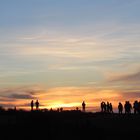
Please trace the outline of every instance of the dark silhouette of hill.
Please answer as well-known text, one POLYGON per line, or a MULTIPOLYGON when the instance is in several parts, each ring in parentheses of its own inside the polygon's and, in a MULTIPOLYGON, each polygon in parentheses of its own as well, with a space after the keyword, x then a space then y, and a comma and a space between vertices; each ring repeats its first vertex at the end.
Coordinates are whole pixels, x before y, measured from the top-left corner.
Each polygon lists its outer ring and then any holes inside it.
POLYGON ((29 139, 50 140, 57 139, 57 140, 61 139, 70 140, 79 139, 83 139, 87 140, 90 139, 94 140, 101 139, 105 140, 106 139, 126 139, 131 138, 133 139, 140 134, 140 115, 138 114, 118 114, 112 113, 114 114, 106 113, 89 113, 73 110, 75 111, 64 111, 60 112, 56 111, 24 111, 20 110, 16 111, 14 110, 4 111, 4 110, 0 112, 0 137, 4 137, 6 139, 25 139, 23 140, 29 139))

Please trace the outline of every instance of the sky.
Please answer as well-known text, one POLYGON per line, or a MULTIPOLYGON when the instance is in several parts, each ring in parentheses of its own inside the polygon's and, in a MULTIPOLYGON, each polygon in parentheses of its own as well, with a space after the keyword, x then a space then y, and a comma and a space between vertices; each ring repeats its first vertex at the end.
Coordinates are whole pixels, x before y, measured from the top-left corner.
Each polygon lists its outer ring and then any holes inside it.
POLYGON ((136 100, 140 100, 140 38, 140 0, 134 0, 59 0, 0 0, 0 106, 7 107, 29 108, 31 100, 39 99, 41 108, 59 108, 57 107, 73 108, 80 107, 83 99, 86 103, 88 110, 93 111, 98 110, 101 101, 107 101, 111 102, 115 108, 120 100, 123 104, 127 100, 133 101, 136 100))

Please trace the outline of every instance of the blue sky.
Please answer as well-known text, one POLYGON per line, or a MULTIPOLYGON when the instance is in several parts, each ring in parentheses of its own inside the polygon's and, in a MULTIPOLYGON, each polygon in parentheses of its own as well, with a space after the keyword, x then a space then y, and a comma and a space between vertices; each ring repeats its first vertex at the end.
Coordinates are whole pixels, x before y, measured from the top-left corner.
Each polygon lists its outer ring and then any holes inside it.
MULTIPOLYGON (((93 97, 93 101, 95 96, 100 95, 96 100, 99 102, 107 91, 109 93, 110 97, 118 95, 118 99, 123 96, 122 100, 127 98, 126 94, 134 100, 134 94, 138 99, 140 90, 139 88, 140 78, 140 66, 139 62, 140 58, 140 14, 140 0, 129 0, 125 1, 121 0, 45 0, 1 0, 0 3, 0 84, 1 91, 0 92, 2 105, 6 104, 5 100, 9 97, 14 97, 14 101, 8 102, 12 105, 15 100, 17 100, 15 95, 21 95, 21 97, 30 97, 25 95, 30 95, 30 90, 36 91, 36 87, 44 93, 40 98, 44 101, 49 94, 50 102, 55 98, 51 98, 54 93, 59 97, 60 103, 65 105, 69 103, 64 95, 60 96, 61 90, 69 93, 70 97, 74 98, 76 93, 79 95, 77 100, 78 104, 82 99, 83 95, 88 100, 93 97), (6 94, 6 97, 2 97, 6 94)), ((34 94, 33 98, 37 98, 41 92, 34 94)), ((112 97, 110 101, 116 101, 112 97)))

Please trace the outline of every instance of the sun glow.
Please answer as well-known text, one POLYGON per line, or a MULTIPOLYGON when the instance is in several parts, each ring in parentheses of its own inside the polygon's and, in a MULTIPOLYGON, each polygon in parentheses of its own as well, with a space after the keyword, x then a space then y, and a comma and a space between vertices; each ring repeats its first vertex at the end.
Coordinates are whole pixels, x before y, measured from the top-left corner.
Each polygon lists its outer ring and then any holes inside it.
MULTIPOLYGON (((1 98, 2 102, 1 102, 4 106, 8 108, 9 107, 13 108, 16 106, 17 109, 25 109, 30 110, 30 103, 33 98, 34 102, 38 99, 40 104, 39 108, 42 109, 51 109, 51 108, 55 110, 62 107, 65 110, 74 110, 78 107, 81 111, 82 107, 82 101, 84 100, 86 104, 86 111, 100 111, 100 103, 103 101, 107 102, 107 101, 112 103, 113 107, 113 108, 117 108, 118 103, 119 101, 123 103, 124 104, 126 100, 130 99, 128 100, 133 103, 135 99, 135 96, 130 98, 128 95, 129 94, 123 94, 121 91, 113 89, 100 89, 93 87, 57 87, 53 88, 54 87, 50 88, 46 89, 48 90, 42 89, 44 90, 36 90, 36 88, 31 90, 30 89, 18 89, 10 90, 11 93, 17 92, 22 93, 24 93, 24 97, 23 95, 19 96, 19 94, 14 94, 8 98, 8 96, 6 97, 1 98), (19 97, 15 100, 13 100, 13 96, 15 97, 19 97), (30 99, 26 99, 26 97, 30 97, 30 99), (25 92, 21 92, 20 90, 24 91, 25 90, 25 92), (29 91, 34 91, 33 93, 29 91), (8 106, 7 104, 8 102, 8 106)), ((3 92, 7 95, 7 91, 1 91, 3 92)), ((8 92, 9 94, 9 89, 8 92)), ((35 109, 35 104, 34 107, 35 109)))
POLYGON ((54 102, 50 104, 48 104, 50 105, 45 107, 50 108, 56 109, 59 108, 63 107, 61 108, 67 108, 67 109, 79 107, 79 106, 82 104, 77 102, 73 103, 74 102, 70 103, 58 102, 54 102))

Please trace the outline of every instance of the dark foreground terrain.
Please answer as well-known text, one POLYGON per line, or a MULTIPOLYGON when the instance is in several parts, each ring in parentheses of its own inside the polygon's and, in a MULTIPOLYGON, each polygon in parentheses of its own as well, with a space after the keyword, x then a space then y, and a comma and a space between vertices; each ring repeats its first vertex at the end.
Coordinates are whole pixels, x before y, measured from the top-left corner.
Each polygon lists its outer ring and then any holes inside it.
POLYGON ((114 140, 125 139, 132 139, 132 140, 136 138, 139 139, 140 135, 140 115, 135 115, 133 114, 129 115, 121 114, 123 115, 115 114, 92 113, 85 113, 78 111, 48 112, 49 111, 44 112, 38 111, 31 112, 19 111, 2 111, 4 112, 0 112, 0 139, 2 140, 9 139, 13 140, 14 139, 25 140, 29 139, 34 140, 32 139, 45 140, 61 140, 65 139, 66 140, 83 139, 87 140, 110 139, 114 140))

